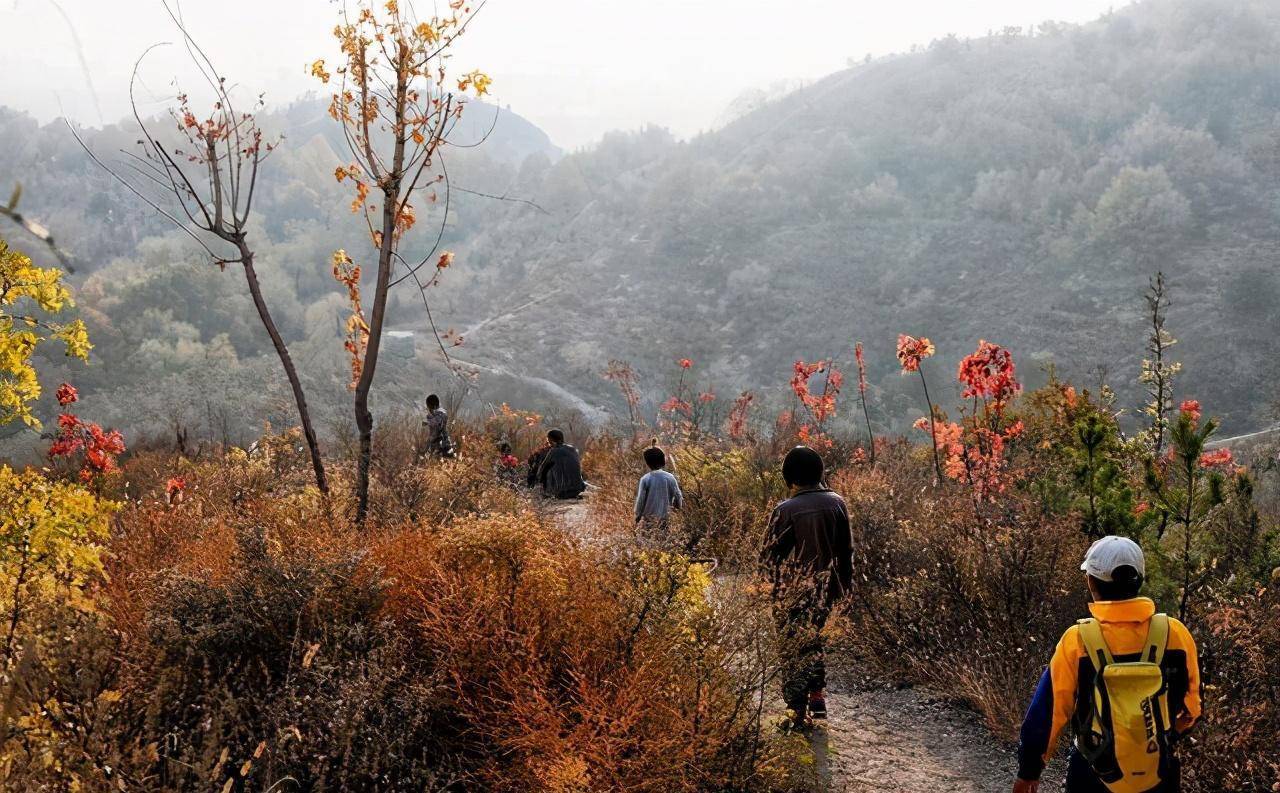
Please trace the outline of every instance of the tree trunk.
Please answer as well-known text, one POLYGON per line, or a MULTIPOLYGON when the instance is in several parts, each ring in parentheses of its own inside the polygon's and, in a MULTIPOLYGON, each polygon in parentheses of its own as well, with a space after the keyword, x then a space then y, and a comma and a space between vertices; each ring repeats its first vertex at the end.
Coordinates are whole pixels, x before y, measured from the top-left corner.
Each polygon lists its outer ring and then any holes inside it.
POLYGON ((242 241, 238 243, 246 279, 255 307, 279 357, 291 388, 310 455, 317 487, 322 494, 328 496, 329 488, 316 434, 311 419, 304 392, 288 349, 275 324, 263 297, 254 265, 254 255, 242 241))
POLYGON ((377 364, 396 243, 396 219, 401 199, 401 182, 404 172, 406 130, 405 119, 409 75, 403 65, 410 55, 401 47, 397 71, 396 101, 394 111, 396 136, 390 169, 382 180, 382 224, 376 284, 363 365, 355 389, 354 410, 359 436, 359 454, 357 462, 357 504, 355 523, 362 526, 367 516, 372 447, 373 418, 367 403, 377 364))
POLYGON ((372 454, 373 417, 367 403, 377 364, 392 266, 392 248, 398 187, 384 190, 383 207, 383 240, 379 253, 379 260, 373 305, 369 325, 369 337, 360 376, 356 383, 354 405, 356 422, 359 433, 359 454, 357 464, 357 495, 356 524, 362 525, 367 515, 369 483, 372 454))
POLYGON ((13 645, 21 615, 22 590, 26 582, 26 577, 30 563, 31 531, 24 533, 22 546, 21 561, 14 585, 13 592, 13 603, 5 643, 4 665, 7 667, 12 657, 13 645))

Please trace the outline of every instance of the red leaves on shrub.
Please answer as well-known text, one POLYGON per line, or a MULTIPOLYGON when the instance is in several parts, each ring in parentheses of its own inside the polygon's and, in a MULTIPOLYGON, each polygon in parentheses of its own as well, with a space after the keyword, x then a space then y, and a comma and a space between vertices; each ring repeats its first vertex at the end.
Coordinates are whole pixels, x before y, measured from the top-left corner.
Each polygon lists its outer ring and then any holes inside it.
POLYGON ((931 356, 935 353, 936 349, 932 342, 926 337, 917 338, 904 334, 900 334, 898 339, 897 356, 904 372, 913 372, 918 371, 922 360, 931 356))
POLYGON ((981 339, 978 348, 974 353, 963 359, 959 366, 957 378, 964 386, 962 398, 988 400, 993 410, 1000 412, 1022 388, 1017 380, 1014 362, 1008 350, 981 339))

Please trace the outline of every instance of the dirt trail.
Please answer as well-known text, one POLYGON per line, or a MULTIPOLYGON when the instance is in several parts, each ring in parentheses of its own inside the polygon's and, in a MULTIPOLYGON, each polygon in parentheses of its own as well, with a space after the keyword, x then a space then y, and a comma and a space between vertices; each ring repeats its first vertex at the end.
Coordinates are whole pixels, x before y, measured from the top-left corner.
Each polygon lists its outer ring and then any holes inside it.
MULTIPOLYGON (((1012 787, 1016 762, 1013 751, 996 742, 974 714, 929 697, 917 690, 860 685, 837 669, 832 669, 827 698, 829 718, 810 735, 815 788, 832 793, 1007 793, 1012 787)), ((548 507, 565 531, 581 538, 593 538, 589 509, 584 501, 558 503, 548 507)), ((1061 771, 1053 765, 1046 771, 1042 791, 1061 790, 1061 771)))
MULTIPOLYGON (((973 714, 938 701, 918 691, 853 686, 835 679, 828 691, 829 718, 825 729, 817 730, 811 739, 817 772, 829 792, 850 793, 866 791, 899 791, 903 793, 1006 793, 1011 789, 1016 763, 1013 751, 1001 747, 973 714)), ((1062 782, 1053 767, 1046 773, 1042 790, 1059 790, 1062 782)))

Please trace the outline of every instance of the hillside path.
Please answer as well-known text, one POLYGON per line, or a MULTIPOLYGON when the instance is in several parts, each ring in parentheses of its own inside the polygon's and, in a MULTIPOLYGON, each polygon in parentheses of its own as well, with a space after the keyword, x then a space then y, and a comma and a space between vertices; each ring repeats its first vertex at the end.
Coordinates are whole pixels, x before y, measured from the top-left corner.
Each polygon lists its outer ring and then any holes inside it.
MULTIPOLYGON (((835 793, 1006 793, 1012 789, 1016 760, 1012 750, 999 744, 974 713, 935 699, 918 690, 859 684, 836 668, 832 668, 828 691, 828 719, 809 736, 816 790, 835 793)), ((591 537, 589 509, 584 500, 548 506, 561 528, 578 537, 591 537)), ((1046 772, 1041 788, 1045 792, 1061 790, 1061 771, 1054 764, 1046 772)))

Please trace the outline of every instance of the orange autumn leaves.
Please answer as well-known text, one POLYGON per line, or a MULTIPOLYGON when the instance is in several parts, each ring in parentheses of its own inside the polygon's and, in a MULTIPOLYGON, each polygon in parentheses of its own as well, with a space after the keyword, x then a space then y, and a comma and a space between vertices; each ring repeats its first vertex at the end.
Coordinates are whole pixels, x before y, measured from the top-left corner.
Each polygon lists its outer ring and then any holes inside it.
POLYGON ((368 344, 370 332, 362 307, 360 287, 361 269, 344 250, 340 249, 332 255, 332 269, 334 278, 346 288, 351 311, 344 325, 344 346, 351 358, 351 380, 348 387, 354 389, 363 371, 364 357, 368 344))
MULTIPOLYGON (((309 73, 324 85, 334 84, 328 114, 341 125, 351 160, 335 167, 334 179, 352 188, 351 212, 364 217, 369 241, 378 252, 378 288, 371 299, 377 332, 387 289, 412 276, 421 288, 433 285, 453 261, 453 252, 432 250, 413 265, 400 255, 399 243, 418 223, 422 202, 410 200, 419 190, 427 202, 434 205, 449 188, 441 152, 467 104, 467 92, 476 98, 488 94, 493 80, 480 70, 471 70, 452 80, 447 73, 448 50, 478 10, 464 0, 454 0, 428 18, 421 17, 406 0, 358 0, 340 11, 340 22, 332 29, 342 57, 331 69, 322 58, 310 63, 309 73), (408 272, 387 279, 387 270, 403 265, 408 272), (426 269, 431 278, 419 278, 420 269, 426 269)), ((346 288, 351 305, 344 344, 351 357, 353 385, 371 378, 377 355, 368 355, 371 330, 359 301, 360 270, 344 250, 334 253, 334 277, 346 288)))
MULTIPOLYGON (((493 80, 480 70, 473 70, 452 81, 447 77, 445 49, 462 33, 475 12, 466 2, 451 1, 446 12, 421 21, 410 4, 392 1, 381 4, 361 2, 332 30, 342 55, 342 63, 331 71, 322 58, 309 66, 310 75, 327 85, 336 78, 340 85, 331 96, 329 115, 343 125, 355 160, 334 170, 336 180, 353 184, 352 211, 368 214, 371 239, 379 246, 381 233, 372 217, 380 208, 369 200, 374 192, 384 192, 398 180, 420 187, 445 181, 443 174, 431 174, 448 132, 463 112, 466 98, 455 94, 487 95, 493 80), (394 161, 406 163, 407 171, 395 172, 394 161)), ((417 218, 413 206, 404 200, 394 207, 396 237, 412 228, 417 218)))

